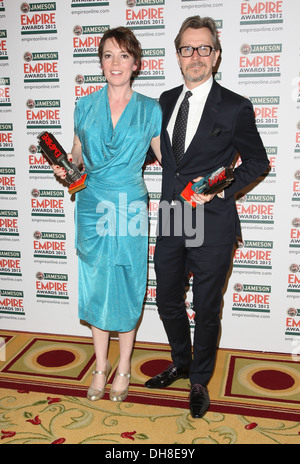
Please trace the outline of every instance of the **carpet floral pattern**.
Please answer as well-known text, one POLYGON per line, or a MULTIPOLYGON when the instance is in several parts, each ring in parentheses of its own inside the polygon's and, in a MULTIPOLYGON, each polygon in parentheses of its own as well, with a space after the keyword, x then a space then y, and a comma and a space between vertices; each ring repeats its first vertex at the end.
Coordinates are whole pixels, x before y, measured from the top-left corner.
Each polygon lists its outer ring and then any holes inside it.
POLYGON ((144 444, 184 444, 195 445, 199 444, 286 443, 300 444, 300 364, 287 355, 219 350, 213 378, 209 385, 211 404, 209 412, 200 420, 192 419, 188 408, 189 380, 182 379, 166 389, 160 390, 150 390, 144 387, 145 380, 164 369, 170 362, 170 351, 167 345, 143 343, 136 343, 132 363, 132 373, 128 398, 124 403, 109 402, 109 392, 118 364, 118 342, 111 341, 109 357, 112 368, 104 398, 96 403, 89 402, 86 398, 87 389, 91 382, 95 359, 91 338, 0 331, 0 444, 144 444))
POLYGON ((300 423, 276 420, 210 412, 201 420, 192 419, 188 410, 136 404, 124 402, 116 404, 104 399, 94 403, 89 403, 86 399, 66 396, 62 397, 52 397, 46 394, 0 389, 0 444, 105 444, 109 445, 187 444, 191 445, 208 444, 300 444, 300 423))

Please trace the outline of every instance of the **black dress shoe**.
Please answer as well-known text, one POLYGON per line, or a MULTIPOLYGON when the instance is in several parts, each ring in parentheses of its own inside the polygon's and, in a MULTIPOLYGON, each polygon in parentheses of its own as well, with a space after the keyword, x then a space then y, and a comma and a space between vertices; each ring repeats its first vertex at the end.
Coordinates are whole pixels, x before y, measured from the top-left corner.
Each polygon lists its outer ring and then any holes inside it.
POLYGON ((210 401, 208 392, 206 388, 199 384, 194 384, 191 389, 190 396, 190 411, 193 418, 202 418, 205 414, 209 408, 210 404, 210 401))
POLYGON ((147 381, 146 380, 145 386, 149 388, 163 388, 167 387, 173 383, 174 382, 182 378, 188 378, 189 373, 189 369, 178 368, 172 364, 170 364, 170 365, 166 370, 152 378, 147 381))

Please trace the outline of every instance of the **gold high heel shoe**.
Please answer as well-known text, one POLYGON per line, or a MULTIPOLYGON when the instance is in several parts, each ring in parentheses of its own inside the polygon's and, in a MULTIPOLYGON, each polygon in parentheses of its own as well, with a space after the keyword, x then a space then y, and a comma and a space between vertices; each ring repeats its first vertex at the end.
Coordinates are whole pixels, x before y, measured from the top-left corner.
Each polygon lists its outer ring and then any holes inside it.
MULTIPOLYGON (((111 401, 118 402, 124 401, 126 398, 128 394, 129 388, 129 384, 128 382, 128 386, 125 390, 121 391, 117 391, 113 389, 113 384, 112 384, 109 397, 111 401)), ((117 373, 116 376, 127 377, 129 380, 131 376, 130 374, 129 374, 117 373)))
POLYGON ((87 394, 87 399, 91 401, 97 401, 101 399, 104 396, 105 392, 105 388, 108 376, 111 370, 111 366, 108 360, 107 365, 105 371, 93 371, 93 375, 105 375, 105 383, 103 388, 98 389, 92 388, 94 387, 89 387, 87 394))

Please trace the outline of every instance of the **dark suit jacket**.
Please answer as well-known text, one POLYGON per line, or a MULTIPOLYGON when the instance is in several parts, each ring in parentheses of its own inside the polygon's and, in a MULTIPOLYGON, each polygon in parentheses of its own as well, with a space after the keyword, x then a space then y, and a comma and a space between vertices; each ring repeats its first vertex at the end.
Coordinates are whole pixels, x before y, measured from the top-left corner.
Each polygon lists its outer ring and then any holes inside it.
POLYGON ((161 199, 170 202, 173 198, 177 198, 188 183, 199 176, 205 176, 214 170, 222 166, 229 166, 233 161, 238 151, 241 155, 242 163, 235 171, 235 179, 231 186, 225 188, 225 198, 221 199, 216 196, 211 202, 205 205, 204 222, 204 244, 209 246, 234 243, 240 234, 240 226, 236 208, 234 195, 255 180, 267 170, 269 163, 262 141, 256 127, 253 106, 249 100, 226 89, 214 81, 206 103, 198 129, 179 166, 176 165, 175 159, 167 129, 168 124, 178 98, 182 91, 183 86, 175 88, 162 94, 160 100, 163 116, 161 143, 163 173, 162 184, 162 195, 161 199))

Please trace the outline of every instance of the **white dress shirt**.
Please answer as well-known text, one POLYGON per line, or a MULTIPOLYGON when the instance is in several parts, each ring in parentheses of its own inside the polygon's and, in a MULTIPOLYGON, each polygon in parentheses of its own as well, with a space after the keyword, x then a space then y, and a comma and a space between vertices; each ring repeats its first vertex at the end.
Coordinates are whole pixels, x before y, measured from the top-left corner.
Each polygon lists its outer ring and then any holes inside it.
MULTIPOLYGON (((202 116, 203 111, 207 98, 212 86, 213 82, 213 77, 210 77, 210 79, 204 83, 198 86, 191 90, 193 95, 189 99, 189 112, 185 144, 185 152, 190 144, 196 132, 202 116)), ((178 99, 168 125, 167 129, 171 142, 175 123, 178 111, 186 92, 189 90, 184 84, 183 90, 178 99)))
MULTIPOLYGON (((212 86, 213 82, 213 77, 211 76, 209 80, 202 84, 196 87, 192 91, 192 95, 189 99, 189 111, 185 144, 185 152, 190 144, 196 132, 201 119, 204 107, 206 103, 207 98, 212 86)), ((168 125, 167 129, 171 142, 177 115, 180 105, 183 100, 186 93, 189 89, 184 84, 183 90, 178 99, 168 125)), ((216 195, 220 198, 224 198, 224 190, 216 195)))

